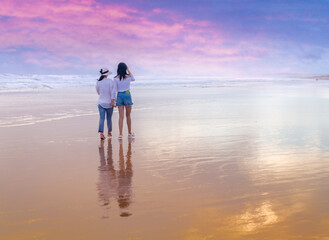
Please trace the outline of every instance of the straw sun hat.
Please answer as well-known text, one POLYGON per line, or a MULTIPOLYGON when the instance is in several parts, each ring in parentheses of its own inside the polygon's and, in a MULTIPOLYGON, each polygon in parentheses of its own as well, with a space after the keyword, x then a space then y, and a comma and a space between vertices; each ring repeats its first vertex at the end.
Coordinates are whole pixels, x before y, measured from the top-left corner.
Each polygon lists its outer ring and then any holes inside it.
POLYGON ((111 70, 110 72, 108 68, 103 68, 100 70, 100 74, 104 76, 112 74, 111 70))

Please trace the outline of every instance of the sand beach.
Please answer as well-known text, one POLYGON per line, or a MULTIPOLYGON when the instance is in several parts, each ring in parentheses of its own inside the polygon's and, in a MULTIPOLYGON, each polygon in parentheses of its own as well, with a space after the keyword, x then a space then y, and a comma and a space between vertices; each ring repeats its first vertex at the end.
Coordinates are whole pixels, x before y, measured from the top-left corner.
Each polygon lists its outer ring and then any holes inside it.
POLYGON ((13 240, 43 239, 48 240, 68 239, 72 240, 89 239, 245 239, 328 239, 329 202, 329 88, 313 81, 309 84, 267 84, 250 87, 243 86, 209 87, 193 85, 133 87, 132 92, 134 104, 132 116, 136 139, 130 140, 125 136, 122 141, 117 141, 118 132, 117 128, 118 112, 114 111, 113 120, 114 125, 113 138, 100 143, 97 133, 98 114, 96 104, 97 98, 94 87, 29 90, 21 92, 0 92, 0 193, 0 239, 13 240))

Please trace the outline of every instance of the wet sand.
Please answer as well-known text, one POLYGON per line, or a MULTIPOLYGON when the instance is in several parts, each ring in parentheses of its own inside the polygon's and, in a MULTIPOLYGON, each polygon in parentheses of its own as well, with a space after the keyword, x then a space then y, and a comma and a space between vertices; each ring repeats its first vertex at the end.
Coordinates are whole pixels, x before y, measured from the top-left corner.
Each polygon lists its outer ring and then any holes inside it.
POLYGON ((288 86, 209 88, 175 86, 140 88, 133 88, 133 127, 137 137, 133 142, 125 138, 121 142, 117 140, 117 112, 114 113, 114 138, 100 143, 97 134, 98 119, 94 88, 63 89, 44 91, 0 94, 1 117, 0 128, 0 239, 12 240, 43 239, 47 240, 70 239, 259 239, 329 239, 329 126, 329 88, 299 85, 288 86))

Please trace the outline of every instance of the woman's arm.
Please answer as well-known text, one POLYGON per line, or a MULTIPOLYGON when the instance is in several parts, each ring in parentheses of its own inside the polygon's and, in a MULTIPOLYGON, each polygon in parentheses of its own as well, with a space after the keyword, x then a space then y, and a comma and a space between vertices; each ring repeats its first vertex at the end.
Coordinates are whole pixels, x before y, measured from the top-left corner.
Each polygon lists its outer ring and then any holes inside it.
POLYGON ((113 86, 111 96, 111 106, 113 107, 115 106, 115 102, 117 90, 117 82, 114 78, 113 80, 113 86))
POLYGON ((131 76, 131 81, 135 81, 135 79, 131 72, 130 71, 128 67, 127 66, 127 71, 129 75, 130 78, 131 76))
POLYGON ((113 91, 113 87, 114 83, 113 85, 113 79, 109 78, 110 85, 109 90, 110 98, 112 101, 113 91))

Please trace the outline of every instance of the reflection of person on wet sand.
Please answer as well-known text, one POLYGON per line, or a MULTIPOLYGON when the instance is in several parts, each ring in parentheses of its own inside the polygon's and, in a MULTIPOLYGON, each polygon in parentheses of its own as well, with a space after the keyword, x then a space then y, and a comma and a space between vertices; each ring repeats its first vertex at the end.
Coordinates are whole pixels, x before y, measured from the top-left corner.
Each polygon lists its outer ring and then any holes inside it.
MULTIPOLYGON (((103 206, 105 206, 108 214, 108 211, 111 198, 117 198, 118 205, 121 210, 120 216, 125 217, 132 215, 128 210, 131 203, 131 185, 133 173, 132 169, 131 156, 132 155, 131 146, 132 139, 129 140, 127 153, 126 156, 126 163, 124 157, 122 141, 120 141, 119 156, 119 170, 115 170, 113 163, 112 152, 112 144, 111 139, 109 139, 107 149, 107 158, 105 158, 104 147, 104 141, 101 141, 101 144, 99 148, 100 164, 99 169, 99 181, 97 185, 98 192, 100 201, 101 201, 103 206)), ((103 218, 108 218, 107 213, 103 218)))
POLYGON ((120 142, 119 159, 119 164, 118 185, 118 204, 120 208, 122 211, 120 216, 125 217, 125 216, 129 216, 132 214, 126 211, 129 206, 131 202, 131 184, 133 173, 132 168, 131 157, 132 153, 131 148, 131 141, 130 139, 126 156, 127 159, 125 164, 122 142, 120 142))
MULTIPOLYGON (((99 181, 97 185, 98 192, 99 194, 99 198, 103 205, 104 206, 108 206, 107 209, 109 209, 110 199, 116 197, 117 183, 117 179, 116 172, 113 165, 112 150, 112 146, 111 139, 108 139, 107 154, 107 158, 105 158, 104 147, 104 141, 101 141, 101 144, 99 148, 100 165, 98 171, 99 169, 99 181)), ((105 219, 109 216, 104 216, 105 219)))

